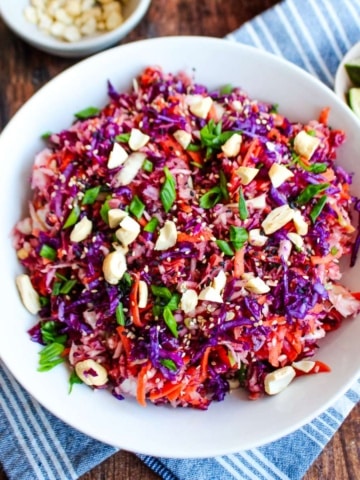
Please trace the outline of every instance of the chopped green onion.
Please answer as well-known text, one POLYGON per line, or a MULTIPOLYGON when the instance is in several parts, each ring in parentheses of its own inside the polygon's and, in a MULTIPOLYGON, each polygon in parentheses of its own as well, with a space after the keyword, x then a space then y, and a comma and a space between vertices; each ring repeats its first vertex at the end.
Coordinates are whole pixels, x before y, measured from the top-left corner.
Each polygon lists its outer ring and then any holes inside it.
POLYGON ((176 183, 175 179, 169 170, 168 167, 164 167, 165 181, 161 189, 160 193, 160 197, 161 201, 166 213, 168 213, 170 209, 174 203, 176 198, 176 183))
POLYGON ((237 377, 239 381, 240 385, 240 386, 244 386, 247 378, 247 374, 248 368, 245 363, 241 363, 241 367, 240 368, 237 372, 237 377))
POLYGON ((222 95, 230 94, 233 90, 233 86, 231 84, 227 84, 222 87, 221 86, 220 93, 222 95))
POLYGON ((316 203, 312 209, 310 213, 310 217, 313 223, 315 223, 316 220, 322 211, 327 201, 327 195, 323 195, 323 196, 319 198, 319 199, 316 203))
POLYGON ((200 197, 200 199, 199 203, 200 207, 205 209, 209 209, 213 207, 222 200, 222 194, 221 190, 219 186, 216 186, 211 189, 206 193, 200 197))
POLYGON ((107 225, 109 221, 108 218, 108 213, 110 209, 109 200, 106 200, 103 204, 100 209, 100 214, 103 220, 107 225))
POLYGON ((156 229, 159 223, 159 220, 155 217, 153 217, 146 225, 144 228, 144 231, 151 233, 153 233, 156 229))
POLYGON ((334 256, 338 253, 338 248, 335 246, 334 246, 330 249, 330 253, 334 256))
POLYGON ((130 133, 124 133, 120 134, 115 137, 115 141, 117 142, 121 142, 126 143, 129 141, 130 137, 130 133))
POLYGON ((52 132, 50 131, 46 131, 48 132, 44 132, 41 136, 41 139, 46 140, 52 135, 52 132))
POLYGON ((43 244, 41 248, 39 254, 40 256, 49 260, 55 260, 57 255, 57 251, 53 248, 50 246, 46 244, 43 244))
POLYGON ((200 151, 201 150, 201 146, 200 145, 196 145, 196 144, 191 143, 187 146, 186 150, 194 152, 200 151))
POLYGON ((153 163, 150 160, 146 159, 145 159, 142 167, 145 172, 151 173, 153 171, 154 167, 153 163))
POLYGON ((206 148, 206 158, 209 158, 214 151, 220 150, 222 145, 236 132, 232 131, 228 131, 222 132, 222 124, 220 121, 217 125, 212 119, 200 130, 200 137, 202 146, 206 148))
POLYGON ((249 216, 247 207, 243 192, 242 188, 240 186, 239 193, 239 200, 238 205, 239 215, 241 220, 246 220, 248 217, 249 216))
POLYGON ((324 184, 311 184, 306 187, 299 195, 296 200, 296 201, 299 205, 303 205, 307 203, 314 197, 319 193, 324 192, 322 191, 326 190, 329 186, 328 182, 324 184))
POLYGON ((174 361, 170 359, 161 359, 160 361, 161 365, 162 365, 169 370, 173 371, 177 371, 177 367, 174 361))
POLYGON ((244 245, 248 239, 248 233, 246 229, 242 227, 231 225, 229 230, 229 234, 230 240, 235 250, 236 251, 241 249, 244 245))
POLYGON ((98 114, 101 111, 96 107, 90 106, 74 114, 75 117, 79 119, 86 119, 94 116, 98 114))
POLYGON ((229 243, 223 240, 216 240, 216 243, 219 248, 225 255, 232 256, 234 255, 234 252, 229 243))
POLYGON ((61 288, 62 284, 61 282, 54 282, 52 289, 52 295, 54 296, 58 296, 60 293, 61 288))
POLYGON ((78 205, 76 204, 71 211, 66 220, 63 226, 63 229, 65 229, 69 227, 74 225, 77 221, 80 215, 80 209, 78 205))
POLYGON ((163 318, 165 322, 165 323, 173 335, 177 338, 178 336, 177 323, 173 314, 170 309, 166 306, 163 311, 163 318))
POLYGON ((56 275, 56 278, 60 279, 58 280, 66 281, 68 280, 67 277, 58 272, 56 272, 55 277, 56 275))
POLYGON ((323 173, 327 170, 328 166, 326 163, 322 163, 318 162, 320 163, 315 163, 311 165, 308 167, 311 172, 316 174, 323 173))
POLYGON ((73 385, 76 384, 82 384, 83 382, 78 376, 75 371, 72 371, 72 372, 69 378, 69 395, 72 391, 73 385))
POLYGON ((116 318, 118 325, 125 326, 125 316, 122 302, 119 302, 119 303, 116 308, 116 318))
POLYGON ((125 285, 127 287, 131 287, 132 283, 132 279, 130 274, 127 272, 125 272, 121 280, 121 283, 125 285))
POLYGON ((145 205, 140 199, 137 195, 135 195, 132 200, 129 206, 129 210, 135 217, 139 219, 142 215, 145 209, 145 205))
POLYGON ((151 285, 151 290, 154 296, 158 297, 168 302, 170 301, 172 297, 172 293, 171 292, 168 288, 163 286, 151 285))
POLYGON ((60 294, 66 294, 70 293, 70 292, 76 284, 77 282, 78 281, 74 279, 70 280, 72 279, 68 280, 67 280, 64 285, 61 286, 60 290, 60 294))
POLYGON ((84 192, 84 196, 82 200, 82 205, 89 205, 93 204, 96 200, 100 192, 101 188, 100 186, 98 186, 88 189, 84 192))
POLYGON ((166 306, 172 311, 178 309, 180 299, 180 295, 178 293, 174 293, 171 298, 167 304, 166 306))
POLYGON ((314 130, 309 130, 305 132, 310 136, 315 137, 316 135, 316 131, 314 130))
POLYGON ((58 331, 59 327, 59 326, 58 322, 52 321, 47 321, 42 324, 40 328, 41 336, 44 343, 47 344, 57 343, 62 345, 66 342, 67 338, 66 334, 59 335, 58 331))
POLYGON ((57 365, 65 361, 65 359, 60 356, 63 352, 65 348, 63 344, 57 343, 51 343, 43 348, 39 353, 39 364, 38 371, 41 372, 47 371, 53 368, 57 365))
POLYGON ((278 113, 279 109, 279 104, 275 103, 277 104, 274 104, 271 106, 270 113, 278 113))
POLYGON ((49 305, 50 301, 50 299, 49 298, 45 296, 39 295, 39 300, 41 308, 42 307, 49 305))

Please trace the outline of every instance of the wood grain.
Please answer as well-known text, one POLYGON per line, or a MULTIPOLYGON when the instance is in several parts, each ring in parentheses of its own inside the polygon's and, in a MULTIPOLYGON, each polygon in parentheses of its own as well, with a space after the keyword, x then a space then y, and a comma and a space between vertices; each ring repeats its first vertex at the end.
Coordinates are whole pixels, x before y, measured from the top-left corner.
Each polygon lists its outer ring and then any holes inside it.
MULTIPOLYGON (((153 37, 171 35, 201 35, 222 37, 256 15, 279 2, 279 0, 209 0, 205 2, 190 0, 154 0, 144 20, 122 43, 153 37)), ((63 70, 72 65, 80 59, 63 59, 40 52, 27 45, 10 32, 0 19, 0 131, 21 106, 28 99, 44 84, 63 70)), ((302 480, 354 480, 360 477, 360 448, 359 437, 360 405, 357 405, 302 480)), ((159 478, 134 455, 128 452, 121 451, 81 477, 81 480, 154 480, 159 478)), ((7 476, 0 466, 0 480, 7 480, 7 476)))

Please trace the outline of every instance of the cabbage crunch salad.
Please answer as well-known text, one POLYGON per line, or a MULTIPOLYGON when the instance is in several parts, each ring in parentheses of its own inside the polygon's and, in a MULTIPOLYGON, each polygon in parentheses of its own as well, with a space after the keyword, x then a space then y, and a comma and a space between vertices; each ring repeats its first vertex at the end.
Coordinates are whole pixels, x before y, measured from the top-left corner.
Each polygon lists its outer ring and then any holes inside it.
POLYGON ((281 115, 276 106, 252 99, 240 88, 227 85, 211 92, 184 73, 170 74, 157 67, 148 67, 134 81, 130 92, 120 93, 108 82, 109 103, 103 108, 89 107, 77 113, 70 128, 46 135, 46 148, 36 156, 31 179, 32 194, 28 216, 17 223, 13 234, 17 255, 27 272, 16 278, 23 304, 39 319, 29 333, 33 341, 40 343, 39 370, 44 372, 65 361, 70 371, 70 385, 84 383, 95 389, 108 389, 116 398, 135 397, 140 402, 206 409, 212 401, 221 401, 232 388, 244 387, 251 399, 280 392, 300 375, 329 371, 329 366, 312 359, 320 339, 340 326, 344 318, 356 315, 360 309, 360 295, 342 287, 339 259, 349 253, 354 265, 359 242, 358 230, 351 224, 351 211, 359 210, 357 200, 350 193, 351 175, 333 161, 346 135, 328 125, 328 109, 319 112, 319 118, 302 125, 281 115))

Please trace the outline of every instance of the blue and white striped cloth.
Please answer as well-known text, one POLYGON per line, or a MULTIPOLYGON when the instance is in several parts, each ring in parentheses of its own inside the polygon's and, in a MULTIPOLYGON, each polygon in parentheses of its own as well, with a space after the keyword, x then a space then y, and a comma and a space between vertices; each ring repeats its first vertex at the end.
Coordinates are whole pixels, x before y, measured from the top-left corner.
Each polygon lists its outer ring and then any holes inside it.
MULTIPOLYGON (((19 386, 4 366, 0 365, 0 460, 10 480, 64 480, 77 478, 114 453, 116 449, 91 439, 66 425, 45 410, 19 386)), ((279 55, 299 65, 321 79, 327 85, 332 86, 336 69, 345 52, 360 39, 360 0, 286 0, 244 25, 237 31, 228 36, 229 40, 250 44, 279 55)), ((140 455, 141 459, 165 480, 249 480, 300 480, 353 407, 360 399, 360 379, 348 392, 323 414, 295 432, 275 442, 255 449, 221 457, 197 460, 163 459, 140 455)))

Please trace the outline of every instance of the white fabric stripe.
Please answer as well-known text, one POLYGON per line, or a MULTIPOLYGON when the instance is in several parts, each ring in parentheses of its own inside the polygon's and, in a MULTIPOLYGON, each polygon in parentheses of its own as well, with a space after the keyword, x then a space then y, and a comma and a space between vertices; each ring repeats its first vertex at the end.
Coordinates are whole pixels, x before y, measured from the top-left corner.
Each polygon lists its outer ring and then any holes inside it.
POLYGON ((338 427, 339 427, 342 422, 343 421, 341 421, 329 412, 331 411, 329 410, 328 410, 325 412, 327 416, 328 416, 332 419, 334 423, 336 423, 338 427))
MULTIPOLYGON (((2 386, 2 392, 6 395, 8 402, 14 409, 16 413, 13 417, 15 420, 15 415, 17 422, 21 427, 24 434, 25 433, 28 439, 28 445, 30 444, 41 462, 48 476, 48 480, 56 480, 56 478, 51 470, 46 458, 43 454, 41 447, 37 444, 37 437, 34 436, 27 424, 27 422, 22 412, 21 406, 17 403, 15 398, 12 392, 10 392, 8 387, 5 382, 2 386)), ((23 438, 23 433, 20 438, 23 438)))
MULTIPOLYGON (((326 429, 331 431, 330 437, 331 436, 335 433, 335 428, 332 426, 319 416, 319 417, 316 418, 316 422, 317 421, 323 425, 326 429)), ((326 413, 325 411, 324 413, 326 413)))
POLYGON ((337 412, 344 417, 348 416, 347 415, 353 407, 354 406, 354 402, 353 402, 344 395, 341 399, 334 407, 337 412))
POLYGON ((253 480, 257 480, 260 478, 254 473, 243 463, 236 457, 245 458, 242 451, 239 453, 235 455, 233 454, 227 456, 230 460, 250 478, 253 480))
MULTIPOLYGON (((20 430, 11 412, 8 407, 7 402, 3 401, 5 400, 3 396, 0 396, 0 404, 2 408, 4 413, 16 436, 21 439, 24 439, 23 433, 20 430)), ((32 455, 30 450, 28 447, 27 443, 23 442, 19 442, 20 446, 22 449, 29 463, 33 469, 35 474, 39 479, 44 477, 36 461, 32 455)))
POLYGON ((265 46, 262 43, 260 39, 255 31, 253 27, 250 23, 248 23, 245 25, 248 32, 249 34, 253 40, 255 45, 259 48, 265 50, 265 46))
MULTIPOLYGON (((57 458, 54 454, 54 450, 50 444, 48 438, 44 435, 44 431, 35 416, 29 408, 27 411, 27 416, 31 423, 44 447, 44 450, 48 455, 49 460, 52 464, 54 468, 59 474, 61 479, 66 473, 57 458)), ((11 374, 7 376, 19 400, 24 404, 27 402, 22 390, 11 374)), ((31 396, 30 399, 32 405, 35 405, 34 401, 31 396)), ((46 431, 46 435, 50 432, 46 431)))
POLYGON ((351 388, 356 394, 360 395, 360 384, 359 382, 355 382, 352 386, 351 388))
POLYGON ((270 469, 282 480, 288 480, 288 476, 284 474, 281 470, 279 470, 275 464, 269 461, 267 457, 265 457, 259 449, 255 448, 251 450, 252 454, 255 456, 270 469))
POLYGON ((278 16, 287 32, 288 36, 290 37, 307 69, 310 72, 317 77, 318 76, 316 72, 310 62, 307 56, 297 38, 294 34, 291 27, 284 14, 281 8, 277 4, 274 8, 278 16))
POLYGON ((352 19, 360 26, 359 16, 358 13, 351 3, 347 0, 344 0, 344 2, 347 6, 348 9, 351 13, 352 19))
POLYGON ((51 437, 54 446, 55 446, 57 454, 61 455, 61 458, 66 466, 72 479, 79 478, 68 456, 55 433, 50 423, 45 415, 43 410, 37 402, 33 402, 36 412, 41 420, 46 429, 47 434, 51 437))
POLYGON ((323 5, 325 1, 325 8, 328 12, 332 20, 337 27, 337 28, 342 39, 347 49, 351 48, 351 43, 350 43, 342 24, 339 20, 338 16, 334 10, 332 5, 330 1, 328 0, 321 0, 323 3, 323 5))
POLYGON ((263 33, 266 38, 271 46, 274 52, 275 53, 279 56, 283 57, 283 55, 277 44, 274 39, 269 30, 267 26, 261 17, 257 17, 257 22, 263 33))
POLYGON ((318 427, 312 422, 313 423, 311 423, 307 425, 309 429, 314 431, 314 433, 318 433, 317 434, 320 438, 324 437, 323 438, 324 443, 327 443, 331 437, 331 433, 330 435, 327 434, 318 427))
POLYGON ((232 475, 233 475, 234 479, 239 480, 244 480, 242 476, 230 465, 225 461, 224 457, 215 457, 215 460, 227 471, 232 475))
POLYGON ((322 26, 332 47, 335 52, 338 59, 341 60, 343 56, 343 55, 336 41, 332 31, 329 27, 329 26, 326 22, 316 2, 312 2, 312 7, 316 15, 319 22, 322 26))
MULTIPOLYGON (((266 478, 269 478, 270 473, 252 458, 247 452, 243 451, 242 450, 241 455, 249 464, 251 464, 254 469, 255 469, 266 478)), ((288 479, 288 477, 281 477, 284 478, 288 479)))
POLYGON ((292 0, 288 0, 288 5, 294 16, 298 24, 301 28, 302 33, 307 40, 309 46, 316 59, 319 66, 322 71, 328 80, 329 82, 333 82, 333 77, 328 68, 326 64, 323 60, 315 43, 309 32, 309 31, 301 16, 299 14, 292 0))
POLYGON ((309 438, 319 445, 322 450, 324 448, 324 444, 320 442, 320 441, 315 438, 317 437, 315 437, 305 430, 305 427, 303 427, 299 430, 302 432, 309 438))

